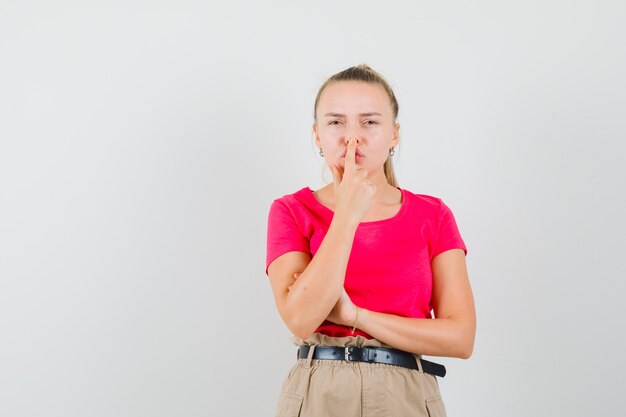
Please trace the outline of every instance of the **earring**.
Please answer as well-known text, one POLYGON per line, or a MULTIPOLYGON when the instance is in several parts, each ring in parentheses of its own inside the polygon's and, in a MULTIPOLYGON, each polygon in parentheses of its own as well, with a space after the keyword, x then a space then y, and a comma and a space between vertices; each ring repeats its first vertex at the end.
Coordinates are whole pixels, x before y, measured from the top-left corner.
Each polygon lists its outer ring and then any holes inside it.
POLYGON ((390 148, 389 153, 390 156, 393 156, 395 154, 395 150, 394 148, 390 148))
POLYGON ((324 155, 322 150, 320 147, 319 152, 320 156, 323 157, 324 155))

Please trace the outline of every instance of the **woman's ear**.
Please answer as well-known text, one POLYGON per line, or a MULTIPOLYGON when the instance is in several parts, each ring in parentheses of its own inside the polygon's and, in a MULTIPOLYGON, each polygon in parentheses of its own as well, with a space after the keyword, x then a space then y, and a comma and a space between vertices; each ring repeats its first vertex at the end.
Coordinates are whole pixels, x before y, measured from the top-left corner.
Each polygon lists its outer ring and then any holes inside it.
POLYGON ((391 146, 394 147, 398 145, 399 141, 399 132, 400 124, 396 123, 394 127, 394 133, 392 139, 391 146))
POLYGON ((317 126, 315 122, 312 126, 315 142, 315 143, 318 147, 318 149, 321 145, 319 137, 317 133, 317 126))

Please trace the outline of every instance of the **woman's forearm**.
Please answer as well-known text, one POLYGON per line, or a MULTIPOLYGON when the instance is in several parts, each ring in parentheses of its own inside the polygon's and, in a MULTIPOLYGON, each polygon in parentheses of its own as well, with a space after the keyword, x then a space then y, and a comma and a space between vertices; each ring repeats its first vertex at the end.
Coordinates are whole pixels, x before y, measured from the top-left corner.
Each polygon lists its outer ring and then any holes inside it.
POLYGON ((390 314, 382 313, 360 308, 357 327, 377 339, 395 348, 418 354, 453 357, 466 359, 470 357, 473 349, 475 334, 475 322, 473 318, 465 316, 433 319, 427 318, 411 318, 390 314))
POLYGON ((327 317, 339 298, 343 288, 348 261, 351 252, 357 225, 339 216, 334 216, 326 234, 315 255, 289 291, 287 301, 291 319, 291 328, 295 335, 304 338, 309 337, 327 317))

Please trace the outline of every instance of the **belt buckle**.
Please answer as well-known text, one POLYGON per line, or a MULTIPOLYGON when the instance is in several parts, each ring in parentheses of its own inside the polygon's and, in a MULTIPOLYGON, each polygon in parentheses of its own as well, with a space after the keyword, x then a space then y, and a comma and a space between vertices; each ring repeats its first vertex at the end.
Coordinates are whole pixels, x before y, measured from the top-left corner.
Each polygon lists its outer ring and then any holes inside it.
POLYGON ((350 355, 352 352, 351 353, 351 349, 355 347, 356 346, 345 346, 344 351, 344 357, 346 361, 351 362, 350 355))

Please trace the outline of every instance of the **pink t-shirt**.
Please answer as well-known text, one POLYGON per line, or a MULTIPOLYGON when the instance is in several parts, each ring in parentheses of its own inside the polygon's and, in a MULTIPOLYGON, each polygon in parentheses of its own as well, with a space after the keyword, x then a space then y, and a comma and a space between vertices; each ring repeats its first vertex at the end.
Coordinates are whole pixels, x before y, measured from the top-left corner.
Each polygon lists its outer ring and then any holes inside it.
MULTIPOLYGON (((432 271, 431 262, 434 257, 448 249, 461 248, 467 255, 467 249, 458 229, 455 219, 449 207, 439 198, 423 194, 416 194, 396 186, 403 193, 400 211, 391 218, 368 222, 361 222, 357 228, 348 262, 344 284, 347 293, 356 305, 369 310, 416 318, 431 318, 432 271)), ((319 202, 308 186, 298 191, 274 200, 269 209, 267 235, 266 275, 270 263, 282 254, 292 251, 302 251, 314 257, 329 227, 334 213, 319 202)), ((315 331, 329 336, 340 337, 352 335, 349 327, 338 325, 325 320, 315 331)), ((370 335, 357 328, 355 334, 371 339, 370 335)))

